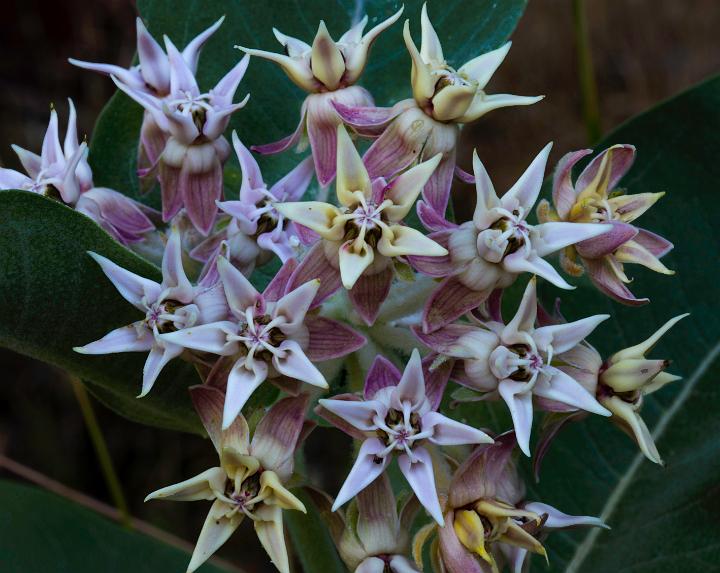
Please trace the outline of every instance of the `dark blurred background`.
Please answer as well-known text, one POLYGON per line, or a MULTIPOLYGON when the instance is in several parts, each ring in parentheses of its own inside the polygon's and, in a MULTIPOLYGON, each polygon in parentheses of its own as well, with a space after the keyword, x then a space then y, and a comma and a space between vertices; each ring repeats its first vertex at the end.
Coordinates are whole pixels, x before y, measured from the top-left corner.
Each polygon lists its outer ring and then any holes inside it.
MULTIPOLYGON (((64 108, 65 97, 72 96, 78 109, 80 133, 90 133, 96 116, 113 92, 113 84, 104 77, 69 66, 65 58, 72 56, 90 61, 129 64, 135 48, 135 3, 122 0, 66 1, 16 0, 3 4, 4 27, 0 42, 0 163, 11 168, 18 166, 10 143, 37 150, 46 128, 51 101, 64 108)), ((628 0, 620 1, 586 0, 587 20, 598 86, 601 127, 604 133, 632 116, 720 70, 720 48, 717 37, 720 20, 720 3, 716 0, 628 0)), ((514 47, 490 85, 491 93, 507 92, 523 95, 547 94, 546 100, 534 106, 493 112, 467 130, 461 163, 468 168, 471 147, 477 147, 499 190, 511 185, 536 153, 550 140, 555 141, 551 164, 568 151, 588 146, 581 108, 571 0, 533 0, 513 37, 514 47)), ((70 384, 61 372, 10 352, 0 350, 0 453, 100 501, 110 500, 70 384)), ((134 425, 95 403, 97 413, 130 504, 131 513, 194 543, 208 508, 205 503, 141 503, 146 493, 193 475, 216 463, 213 451, 203 439, 134 425)), ((273 571, 249 530, 240 543, 229 543, 220 554, 251 571, 273 571)), ((328 462, 321 434, 312 438, 308 455, 328 462)), ((338 483, 326 483, 330 491, 336 491, 338 483)))

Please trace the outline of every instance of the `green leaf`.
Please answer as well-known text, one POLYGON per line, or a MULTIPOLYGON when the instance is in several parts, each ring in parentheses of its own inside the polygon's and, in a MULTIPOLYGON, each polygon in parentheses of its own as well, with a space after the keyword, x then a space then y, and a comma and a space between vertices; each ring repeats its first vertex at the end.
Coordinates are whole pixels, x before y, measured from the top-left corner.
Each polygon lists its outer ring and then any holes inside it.
POLYGON ((330 536, 328 528, 312 500, 300 487, 292 491, 302 502, 307 510, 307 515, 297 511, 285 511, 283 515, 294 549, 300 560, 304 573, 344 573, 346 570, 336 551, 335 546, 330 536))
MULTIPOLYGON (((79 505, 43 490, 9 481, 0 480, 0 569, 5 573, 27 573, 44 571, 56 573, 81 573, 102 571, 106 573, 147 573, 185 571, 190 558, 188 553, 135 531, 128 530, 79 505)), ((220 573, 227 570, 206 563, 197 573, 220 573)))
POLYGON ((27 191, 1 191, 0 199, 0 345, 54 365, 90 382, 88 387, 107 405, 135 421, 183 431, 200 431, 186 387, 199 381, 192 367, 178 360, 167 367, 150 394, 142 399, 135 399, 140 390, 145 353, 134 353, 94 356, 81 355, 71 349, 98 339, 111 330, 142 318, 139 312, 122 298, 86 251, 95 251, 127 269, 154 280, 161 278, 159 270, 113 240, 89 218, 57 202, 27 191))
MULTIPOLYGON (((203 49, 197 76, 202 90, 210 89, 244 55, 233 45, 240 45, 279 52, 283 50, 272 34, 272 27, 311 43, 321 19, 325 21, 333 37, 337 39, 349 28, 353 19, 367 13, 370 19, 367 29, 393 14, 404 3, 399 1, 371 0, 360 2, 353 0, 302 2, 286 0, 252 0, 241 2, 230 0, 208 0, 183 4, 181 9, 174 0, 138 0, 138 8, 150 31, 159 39, 165 33, 180 47, 185 46, 194 36, 225 14, 225 22, 203 49)), ((429 4, 430 15, 442 40, 449 63, 458 67, 471 58, 501 45, 514 29, 526 6, 526 0, 480 0, 470 3, 459 0, 449 0, 440 4, 429 4)), ((233 116, 230 128, 237 129, 242 140, 248 145, 274 141, 292 132, 300 119, 299 110, 305 94, 291 82, 275 64, 254 57, 235 99, 251 94, 249 104, 233 116)), ((139 198, 134 166, 142 111, 124 95, 116 94, 103 112, 95 128, 90 155, 97 182, 134 197, 139 198)), ((372 92, 378 105, 391 105, 397 101, 410 97, 410 61, 402 37, 402 20, 410 18, 414 37, 419 41, 420 0, 407 0, 402 19, 380 36, 373 48, 361 83, 372 92)), ((301 159, 291 151, 277 156, 259 158, 268 183, 274 182, 301 159)), ((157 207, 157 192, 141 200, 157 207)), ((228 191, 236 195, 237 188, 228 191)))
POLYGON ((720 363, 720 278, 718 265, 720 205, 717 196, 720 167, 716 154, 720 146, 720 77, 716 77, 662 104, 623 125, 597 146, 598 151, 618 142, 637 145, 637 162, 621 183, 631 193, 666 191, 667 195, 638 220, 638 224, 675 242, 675 249, 662 260, 678 273, 672 278, 628 267, 636 279, 631 286, 636 295, 649 296, 651 304, 640 308, 624 307, 599 294, 584 281, 578 291, 564 295, 563 311, 570 320, 608 311, 614 318, 599 327, 591 339, 603 356, 644 340, 671 317, 689 311, 693 314, 674 327, 652 351, 651 356, 674 360, 669 370, 685 378, 646 398, 642 411, 667 466, 662 468, 644 459, 633 442, 605 419, 595 416, 562 432, 545 459, 540 483, 529 496, 554 505, 567 513, 601 515, 613 529, 552 534, 548 541, 552 571, 595 573, 623 571, 638 573, 717 570, 717 557, 720 552, 720 524, 717 518, 720 475, 720 391, 717 374, 720 363))

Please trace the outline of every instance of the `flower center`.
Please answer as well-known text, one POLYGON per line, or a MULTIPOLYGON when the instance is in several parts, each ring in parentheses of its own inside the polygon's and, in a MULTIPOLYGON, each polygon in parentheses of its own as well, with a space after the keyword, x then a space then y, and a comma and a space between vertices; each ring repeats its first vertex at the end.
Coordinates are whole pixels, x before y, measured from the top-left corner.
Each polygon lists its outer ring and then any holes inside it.
POLYGON ((280 317, 274 319, 270 316, 266 314, 254 316, 254 309, 248 309, 246 312, 246 321, 242 324, 237 336, 231 338, 243 343, 248 351, 248 359, 256 358, 265 361, 269 361, 276 352, 281 343, 286 339, 286 335, 279 327, 285 320, 280 317))
POLYGON ((490 360, 490 368, 493 374, 500 380, 509 379, 520 382, 534 383, 537 373, 543 368, 545 362, 540 354, 529 346, 524 344, 517 344, 509 346, 499 346, 491 353, 490 360))
POLYGON ((382 235, 382 228, 385 224, 383 214, 383 210, 392 202, 388 201, 384 201, 378 205, 372 201, 364 202, 352 209, 348 208, 345 214, 350 214, 351 218, 345 223, 345 229, 344 240, 347 241, 355 240, 359 238, 372 247, 376 246, 382 235))
POLYGON ((178 318, 176 315, 177 310, 184 307, 183 303, 175 300, 166 300, 161 302, 157 302, 150 305, 146 305, 146 314, 145 323, 149 329, 153 330, 157 329, 158 332, 162 334, 172 332, 177 330, 183 326, 192 326, 188 323, 181 326, 176 325, 178 318))
POLYGON ((480 232, 477 239, 478 254, 488 262, 499 263, 507 256, 519 250, 529 243, 530 228, 524 220, 521 209, 516 209, 495 221, 490 227, 480 232))
POLYGON ((201 133, 206 121, 206 115, 212 108, 208 102, 209 98, 209 94, 194 95, 189 91, 183 93, 184 97, 170 101, 168 105, 173 106, 183 115, 192 117, 193 123, 201 133))
POLYGON ((390 451, 394 449, 401 450, 406 450, 412 447, 414 441, 419 438, 422 430, 420 417, 417 412, 405 412, 394 409, 390 409, 382 423, 378 425, 377 435, 390 451))
POLYGON ((260 473, 255 473, 242 481, 239 487, 236 488, 234 480, 227 479, 226 483, 225 492, 226 496, 238 510, 242 511, 247 514, 253 509, 258 500, 256 499, 260 490, 260 473))

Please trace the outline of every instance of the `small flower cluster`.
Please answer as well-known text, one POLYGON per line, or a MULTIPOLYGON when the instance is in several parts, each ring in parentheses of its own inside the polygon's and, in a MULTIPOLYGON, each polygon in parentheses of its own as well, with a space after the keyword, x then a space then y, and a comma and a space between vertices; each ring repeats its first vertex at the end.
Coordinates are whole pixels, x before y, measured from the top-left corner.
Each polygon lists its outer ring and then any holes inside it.
MULTIPOLYGON (((418 50, 406 20, 403 33, 412 68, 409 99, 377 108, 369 89, 357 85, 375 39, 401 17, 402 9, 364 34, 367 16, 335 41, 322 21, 311 44, 273 30, 286 54, 251 49, 210 91, 202 92, 195 78, 201 49, 223 22, 219 20, 180 51, 167 36, 161 47, 137 19, 138 65, 129 68, 71 60, 72 64, 108 75, 145 113, 139 136, 138 173, 142 188, 161 187, 161 214, 113 190, 94 187, 85 143, 78 144, 73 102, 63 147, 54 108, 40 155, 15 147, 27 175, 0 169, 0 186, 44 194, 90 217, 122 244, 131 246, 160 237, 164 243, 161 282, 134 274, 97 253, 89 253, 124 299, 139 310, 138 320, 74 350, 87 354, 147 352, 139 398, 151 391, 166 364, 179 357, 196 365, 204 383, 190 389, 195 408, 219 456, 219 466, 148 495, 148 499, 213 501, 187 571, 194 571, 226 542, 245 517, 252 521, 261 544, 279 571, 289 572, 281 511, 306 509, 290 489, 295 452, 315 424, 309 421, 308 409, 358 442, 356 459, 335 499, 311 487, 304 492, 325 515, 343 561, 356 573, 406 573, 423 569, 423 547, 434 537, 429 553, 435 571, 473 573, 523 570, 529 553, 546 554, 542 541, 555 528, 605 525, 594 517, 566 515, 546 504, 527 500, 514 455, 515 447, 529 457, 535 411, 557 414, 560 425, 598 413, 628 431, 650 461, 662 461, 640 413, 644 396, 679 378, 664 371, 670 362, 645 357, 652 347, 682 316, 672 319, 648 340, 603 358, 585 339, 610 316, 597 315, 569 322, 538 303, 537 276, 562 289, 574 289, 546 259, 559 252, 562 269, 575 278, 585 271, 600 291, 627 305, 643 304, 626 287, 625 263, 638 263, 663 274, 673 274, 658 260, 673 247, 665 238, 632 225, 663 193, 626 194, 616 186, 632 164, 635 148, 617 144, 596 156, 573 183, 572 167, 591 150, 570 153, 559 162, 553 182, 552 206, 544 199, 537 205, 538 224, 529 220, 539 196, 551 147, 548 143, 510 189, 498 195, 477 152, 469 175, 455 165, 460 128, 497 108, 534 104, 543 98, 488 94, 485 88, 511 48, 509 43, 455 68, 448 63, 425 6, 421 12, 422 42, 418 50), (278 142, 247 147, 235 131, 230 138, 243 174, 238 199, 224 200, 223 168, 232 150, 225 136, 231 116, 248 101, 232 102, 252 56, 277 64, 306 94, 296 132, 278 142), (510 409, 514 430, 497 436, 442 414, 448 381, 467 387, 470 400, 500 400, 510 409), (269 187, 252 153, 271 154, 309 146, 311 154, 269 187), (472 220, 458 223, 445 217, 455 176, 475 184, 477 201, 472 220), (364 382, 330 398, 319 397, 334 385, 333 366, 340 360, 361 364, 364 382), (514 317, 506 322, 501 313, 502 294, 522 276, 529 279, 514 317), (398 506, 386 470, 394 458, 413 493, 398 506), (267 382, 287 394, 263 412, 250 398, 267 382), (261 293, 250 279, 254 270, 278 258, 282 265, 261 293), (314 174, 324 195, 334 180, 334 193, 329 201, 303 200, 314 174), (410 542, 409 529, 423 507, 431 519, 410 542), (374 140, 362 157, 352 138, 374 140), (415 212, 429 234, 407 223, 415 212)), ((556 430, 542 434, 534 455, 536 471, 556 430)))

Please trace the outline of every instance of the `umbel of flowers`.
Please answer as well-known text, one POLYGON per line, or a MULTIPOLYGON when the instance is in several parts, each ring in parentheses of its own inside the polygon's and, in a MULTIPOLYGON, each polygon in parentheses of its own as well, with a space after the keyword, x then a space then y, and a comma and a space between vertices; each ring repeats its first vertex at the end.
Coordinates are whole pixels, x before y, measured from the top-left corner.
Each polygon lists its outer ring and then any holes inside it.
POLYGON ((575 151, 562 158, 553 178, 552 201, 538 200, 551 147, 544 147, 508 191, 498 194, 479 155, 474 152, 472 176, 455 167, 460 128, 497 108, 533 104, 542 98, 487 93, 486 85, 509 52, 509 43, 454 68, 448 61, 425 5, 419 15, 422 38, 419 50, 406 20, 399 49, 407 49, 407 98, 386 107, 375 107, 372 84, 360 85, 373 42, 401 18, 402 9, 364 33, 367 15, 336 40, 322 21, 311 44, 274 30, 285 55, 252 48, 210 90, 197 84, 201 49, 223 23, 222 18, 179 50, 168 36, 160 45, 137 19, 137 66, 71 63, 107 75, 145 111, 138 137, 138 176, 141 189, 161 187, 162 211, 157 212, 115 190, 94 187, 86 143, 79 140, 72 101, 63 145, 54 107, 39 155, 14 146, 25 173, 0 168, 0 187, 45 195, 89 217, 119 242, 144 253, 162 250, 158 277, 139 276, 99 252, 88 253, 87 264, 98 266, 138 316, 74 349, 89 356, 132 351, 146 356, 143 372, 136 375, 140 397, 175 380, 162 372, 171 361, 187 360, 197 368, 200 384, 189 390, 198 415, 217 452, 219 464, 194 477, 151 493, 147 499, 212 502, 188 568, 192 572, 216 552, 247 518, 277 570, 289 573, 291 561, 283 528, 283 512, 320 510, 345 566, 358 573, 405 573, 422 570, 427 557, 437 573, 525 572, 531 553, 547 556, 544 541, 555 528, 605 525, 597 518, 567 515, 544 503, 528 500, 518 464, 531 455, 536 472, 559 429, 594 414, 606 418, 631 436, 647 459, 661 464, 661 457, 641 413, 645 397, 680 378, 666 371, 670 361, 652 357, 652 346, 685 315, 673 318, 643 343, 605 355, 586 341, 610 315, 566 318, 546 311, 538 300, 538 280, 578 296, 548 259, 559 252, 562 270, 574 278, 585 272, 601 292, 626 305, 646 303, 629 292, 625 264, 637 263, 664 274, 673 274, 659 260, 673 244, 633 223, 663 195, 658 192, 627 193, 617 186, 634 159, 635 147, 620 144, 600 152, 575 179, 572 168, 591 150, 575 151), (228 121, 248 100, 234 101, 251 58, 269 59, 306 92, 296 132, 277 143, 260 145, 241 130, 230 135, 241 172, 240 186, 224 198, 224 167, 230 156, 228 121), (317 422, 320 418, 355 441, 343 485, 330 496, 294 472, 295 454, 317 422), (449 384, 464 385, 463 400, 496 401, 511 414, 512 428, 487 429, 487 420, 459 420, 448 406, 449 384), (446 213, 454 175, 476 183, 476 205, 471 221, 452 221, 446 213), (281 153, 293 147, 310 152, 285 174, 263 173, 252 152, 281 153), (518 280, 522 297, 509 320, 501 313, 502 294, 518 280), (406 485, 393 489, 388 472, 395 461, 406 485), (374 140, 362 156, 353 136, 374 140), (327 201, 314 200, 313 174, 327 201), (536 444, 531 440, 540 415, 545 419, 536 444), (259 287, 256 269, 271 277, 259 287), (348 375, 337 377, 338 364, 346 364, 348 375), (413 523, 421 529, 410 539, 413 523))

